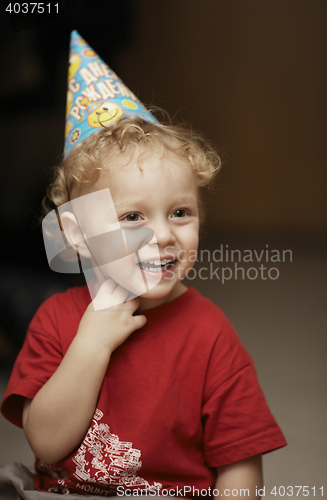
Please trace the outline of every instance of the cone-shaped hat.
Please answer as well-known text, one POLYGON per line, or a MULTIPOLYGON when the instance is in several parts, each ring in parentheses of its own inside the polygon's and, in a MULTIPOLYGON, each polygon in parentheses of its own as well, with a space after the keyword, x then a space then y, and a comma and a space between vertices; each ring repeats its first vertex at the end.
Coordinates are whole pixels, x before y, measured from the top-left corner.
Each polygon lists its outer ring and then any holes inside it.
POLYGON ((134 115, 141 116, 145 121, 157 122, 153 115, 147 110, 119 78, 103 61, 93 49, 82 38, 77 31, 73 31, 71 35, 68 77, 68 83, 66 113, 65 144, 65 158, 74 146, 102 127, 108 127, 124 115, 134 115))

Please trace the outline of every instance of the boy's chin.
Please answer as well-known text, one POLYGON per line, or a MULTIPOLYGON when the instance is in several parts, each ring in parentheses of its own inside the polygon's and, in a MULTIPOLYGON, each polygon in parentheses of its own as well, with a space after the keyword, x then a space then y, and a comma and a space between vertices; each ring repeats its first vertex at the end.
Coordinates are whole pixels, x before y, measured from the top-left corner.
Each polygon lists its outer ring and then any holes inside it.
POLYGON ((162 299, 169 295, 170 293, 169 291, 167 292, 168 291, 158 290, 156 287, 152 289, 139 296, 142 299, 154 299, 152 300, 158 299, 162 299))

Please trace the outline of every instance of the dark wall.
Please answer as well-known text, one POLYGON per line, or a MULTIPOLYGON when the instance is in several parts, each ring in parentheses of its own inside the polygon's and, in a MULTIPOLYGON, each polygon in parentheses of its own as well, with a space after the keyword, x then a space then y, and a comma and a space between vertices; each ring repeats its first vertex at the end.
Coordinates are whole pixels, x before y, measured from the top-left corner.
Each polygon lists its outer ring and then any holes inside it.
POLYGON ((325 141, 326 130, 327 46, 327 4, 323 0, 275 1, 248 0, 244 2, 233 0, 205 1, 173 0, 150 3, 146 0, 138 1, 137 31, 133 45, 123 53, 119 63, 119 70, 133 88, 139 89, 141 98, 149 102, 156 96, 155 102, 174 113, 182 110, 181 116, 188 118, 215 143, 223 147, 229 158, 221 175, 217 191, 211 200, 208 216, 216 227, 279 230, 290 232, 326 231, 327 225, 327 205, 326 201, 327 169, 325 141))

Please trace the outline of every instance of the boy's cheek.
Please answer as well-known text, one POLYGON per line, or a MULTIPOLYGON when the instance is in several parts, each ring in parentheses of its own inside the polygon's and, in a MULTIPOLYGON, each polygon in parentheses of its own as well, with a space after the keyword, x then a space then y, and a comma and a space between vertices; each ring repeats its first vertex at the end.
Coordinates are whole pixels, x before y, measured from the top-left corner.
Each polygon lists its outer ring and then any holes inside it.
POLYGON ((184 258, 193 263, 196 261, 197 254, 199 243, 199 239, 197 234, 196 234, 188 240, 188 241, 185 245, 185 251, 186 255, 184 258))
POLYGON ((157 278, 153 277, 144 277, 140 269, 137 264, 137 260, 135 254, 128 256, 102 267, 102 269, 106 277, 113 279, 117 284, 123 287, 132 293, 138 296, 142 295, 155 286, 160 281, 161 277, 160 272, 157 278))

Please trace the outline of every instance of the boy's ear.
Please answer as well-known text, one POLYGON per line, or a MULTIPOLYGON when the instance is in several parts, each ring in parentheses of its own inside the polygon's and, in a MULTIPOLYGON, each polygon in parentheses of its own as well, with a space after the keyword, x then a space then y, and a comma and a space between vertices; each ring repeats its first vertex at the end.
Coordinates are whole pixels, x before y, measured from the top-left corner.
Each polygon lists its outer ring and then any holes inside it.
POLYGON ((65 212, 60 215, 60 220, 61 224, 64 234, 68 241, 70 245, 75 247, 80 256, 87 258, 91 258, 92 256, 85 241, 85 239, 81 231, 80 227, 74 214, 70 212, 65 212))

